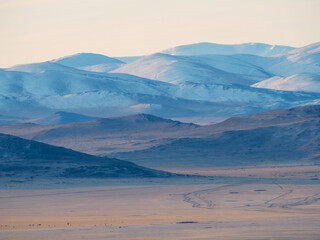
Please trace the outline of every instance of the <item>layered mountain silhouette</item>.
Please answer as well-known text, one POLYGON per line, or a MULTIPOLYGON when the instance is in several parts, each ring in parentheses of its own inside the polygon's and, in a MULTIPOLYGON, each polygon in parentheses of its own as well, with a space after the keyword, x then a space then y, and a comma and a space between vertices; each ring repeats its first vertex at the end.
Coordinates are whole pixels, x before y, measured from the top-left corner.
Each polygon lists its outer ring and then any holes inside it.
POLYGON ((204 126, 183 123, 144 114, 86 122, 52 126, 42 126, 34 124, 12 124, 0 126, 0 132, 14 135, 56 145, 64 146, 83 152, 100 155, 106 155, 134 162, 144 166, 156 168, 183 168, 221 166, 236 166, 270 164, 307 163, 318 163, 320 154, 320 105, 315 105, 286 109, 282 109, 246 116, 230 118, 220 123, 204 126))
POLYGON ((198 125, 185 123, 162 118, 147 114, 139 114, 123 117, 101 119, 93 121, 73 123, 53 126, 43 126, 36 124, 28 123, 16 124, 12 124, 0 126, 0 132, 14 135, 59 146, 67 147, 76 150, 93 154, 103 154, 118 151, 124 151, 140 149, 144 149, 165 142, 167 138, 178 135, 182 135, 186 134, 190 131, 199 127, 198 125))

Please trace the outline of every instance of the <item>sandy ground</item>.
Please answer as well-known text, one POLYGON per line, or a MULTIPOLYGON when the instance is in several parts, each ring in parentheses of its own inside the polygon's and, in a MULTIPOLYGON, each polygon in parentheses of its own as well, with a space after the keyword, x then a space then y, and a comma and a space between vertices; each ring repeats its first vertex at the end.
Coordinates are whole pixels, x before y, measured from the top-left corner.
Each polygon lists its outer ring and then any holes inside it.
POLYGON ((315 178, 320 178, 320 165, 277 165, 279 166, 265 167, 248 167, 244 168, 238 167, 227 167, 199 169, 195 169, 191 170, 191 169, 186 170, 174 169, 163 169, 161 170, 173 171, 177 173, 198 175, 213 176, 239 177, 262 178, 291 178, 289 179, 296 178, 300 179, 315 178))
MULTIPOLYGON (((300 168, 300 172, 296 169, 282 168, 281 173, 286 175, 292 172, 299 172, 298 177, 283 179, 279 174, 278 170, 266 169, 255 170, 249 168, 250 175, 254 172, 255 177, 223 178, 210 178, 199 180, 190 178, 165 180, 158 179, 130 180, 114 180, 103 186, 87 186, 83 187, 76 185, 67 188, 37 189, 23 189, 24 185, 17 186, 0 190, 0 240, 13 239, 126 239, 217 239, 221 240, 248 239, 252 240, 281 239, 291 240, 300 239, 320 239, 320 182, 317 178, 316 168, 300 168), (270 176, 270 179, 257 177, 262 172, 264 177, 270 176)), ((223 169, 223 176, 231 176, 237 174, 244 174, 244 169, 236 171, 223 169)))

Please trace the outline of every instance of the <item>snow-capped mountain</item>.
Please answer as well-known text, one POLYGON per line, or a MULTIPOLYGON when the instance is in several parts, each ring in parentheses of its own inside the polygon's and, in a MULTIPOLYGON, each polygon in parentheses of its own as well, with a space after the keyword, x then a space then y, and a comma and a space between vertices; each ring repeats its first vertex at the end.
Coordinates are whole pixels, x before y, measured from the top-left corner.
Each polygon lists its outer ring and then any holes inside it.
MULTIPOLYGON (((23 109, 44 109, 65 110, 70 109, 113 108, 120 110, 123 108, 129 108, 127 110, 135 112, 136 109, 131 109, 130 107, 142 103, 137 99, 140 95, 170 97, 174 91, 174 86, 170 84, 137 77, 125 74, 112 74, 94 73, 60 65, 56 63, 47 62, 43 63, 22 65, 0 71, 0 109, 7 113, 15 109, 18 112, 22 113, 23 109)), ((102 115, 100 113, 94 115, 102 115)))
POLYGON ((124 64, 124 62, 120 61, 120 60, 103 55, 99 54, 87 53, 80 53, 78 54, 77 54, 53 60, 51 62, 60 64, 65 66, 96 72, 108 72, 117 68, 118 68, 124 64))
POLYGON ((277 55, 271 58, 275 63, 265 67, 268 71, 272 72, 275 76, 262 81, 252 85, 252 87, 291 91, 318 92, 320 92, 320 42, 318 42, 283 54, 277 55))
POLYGON ((232 44, 226 45, 228 44, 217 44, 213 43, 203 42, 204 43, 199 43, 179 46, 165 50, 160 53, 163 53, 173 55, 182 55, 186 56, 191 55, 198 55, 219 54, 223 55, 246 54, 251 54, 261 56, 270 56, 290 51, 294 49, 293 47, 277 45, 272 45, 260 43, 256 43, 232 44))
POLYGON ((55 63, 46 62, 44 63, 21 65, 1 71, 2 79, 0 93, 3 94, 19 96, 23 95, 50 96, 63 96, 68 95, 68 98, 72 98, 73 94, 84 93, 96 91, 118 92, 129 93, 135 93, 158 95, 164 95, 163 90, 167 87, 171 87, 171 85, 166 83, 153 81, 125 74, 105 74, 89 72, 76 69, 60 65, 55 63))
POLYGON ((69 56, 64 57, 57 59, 51 61, 65 66, 78 68, 79 67, 86 67, 100 64, 113 63, 123 63, 123 62, 117 59, 113 58, 103 55, 99 54, 87 53, 80 53, 69 56))
MULTIPOLYGON (((101 117, 107 117, 132 114, 142 112, 158 115, 162 117, 227 116, 246 114, 278 108, 292 107, 299 105, 319 103, 320 94, 314 93, 314 87, 311 93, 300 91, 309 91, 309 88, 303 88, 296 82, 305 80, 306 76, 318 76, 320 66, 317 61, 318 47, 314 45, 269 57, 246 54, 181 56, 159 53, 144 57, 133 62, 125 64, 117 60, 102 55, 90 54, 81 54, 41 63, 19 65, 6 69, 0 69, 0 114, 18 117, 24 117, 41 118, 58 111, 74 112, 101 117), (287 78, 295 74, 301 76, 302 80, 295 80, 292 84, 294 88, 284 87, 274 88, 280 90, 262 89, 260 85, 267 79, 287 78), (93 71, 108 71, 108 64, 119 64, 119 68, 108 73, 99 73, 93 71), (293 61, 292 56, 300 61, 293 61)), ((252 49, 267 49, 265 45, 257 44, 250 45, 252 49)), ((313 83, 317 78, 312 77, 313 83)), ((272 88, 268 85, 263 88, 272 88)))
POLYGON ((198 84, 205 84, 209 85, 216 84, 221 84, 225 85, 236 84, 249 85, 255 82, 236 74, 235 74, 218 69, 210 65, 204 61, 200 61, 196 58, 180 56, 174 56, 166 54, 158 53, 143 58, 129 64, 127 64, 113 71, 115 73, 126 73, 141 77, 142 77, 159 81, 167 82, 178 85, 187 83, 198 84))
MULTIPOLYGON (((298 49, 271 57, 263 57, 255 55, 242 54, 230 55, 211 55, 189 56, 174 56, 166 54, 154 54, 140 59, 132 63, 127 64, 111 72, 117 72, 126 73, 155 80, 173 83, 174 84, 207 84, 211 86, 214 84, 231 85, 229 84, 251 85, 254 87, 259 86, 260 82, 274 77, 279 78, 286 78, 294 75, 298 75, 302 78, 308 75, 317 76, 320 71, 319 44, 314 44, 298 49)), ((272 89, 302 91, 310 91, 305 88, 300 88, 297 84, 296 88, 275 88, 269 87, 272 89)))
POLYGON ((279 57, 285 57, 289 60, 293 62, 297 62, 305 64, 318 65, 319 65, 320 61, 320 42, 318 42, 290 51, 289 52, 277 55, 279 57))
POLYGON ((5 69, 0 69, 1 70, 2 70, 1 74, 11 74, 8 72, 14 72, 33 73, 33 74, 42 73, 48 71, 53 71, 68 72, 72 72, 76 71, 72 68, 60 64, 49 62, 51 61, 46 61, 48 62, 36 63, 26 64, 16 65, 12 67, 5 69))

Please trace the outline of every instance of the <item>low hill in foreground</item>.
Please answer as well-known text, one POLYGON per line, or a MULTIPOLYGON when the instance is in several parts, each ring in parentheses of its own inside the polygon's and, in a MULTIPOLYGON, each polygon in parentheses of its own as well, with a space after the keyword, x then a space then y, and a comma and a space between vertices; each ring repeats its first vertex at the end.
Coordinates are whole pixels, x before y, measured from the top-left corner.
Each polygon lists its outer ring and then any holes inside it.
POLYGON ((154 170, 139 166, 129 162, 111 158, 103 157, 98 157, 78 152, 61 147, 57 147, 46 144, 9 135, 0 134, 0 177, 24 178, 31 179, 39 177, 46 178, 50 177, 81 178, 114 178, 121 177, 125 178, 138 177, 164 177, 173 176, 173 174, 161 171, 154 170))

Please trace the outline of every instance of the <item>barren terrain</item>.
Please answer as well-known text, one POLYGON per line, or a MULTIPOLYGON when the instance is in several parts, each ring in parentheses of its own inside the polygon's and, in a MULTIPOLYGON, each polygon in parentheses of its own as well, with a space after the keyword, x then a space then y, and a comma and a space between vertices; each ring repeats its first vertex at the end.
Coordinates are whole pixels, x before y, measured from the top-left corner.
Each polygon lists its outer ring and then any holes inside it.
POLYGON ((319 239, 320 231, 320 193, 319 166, 283 166, 275 168, 224 169, 208 170, 204 172, 197 170, 193 172, 214 176, 202 178, 193 178, 149 179, 89 180, 84 179, 80 180, 70 179, 65 182, 44 181, 40 184, 30 183, 24 183, 2 182, 0 194, 0 239, 166 239, 281 239, 319 239))

